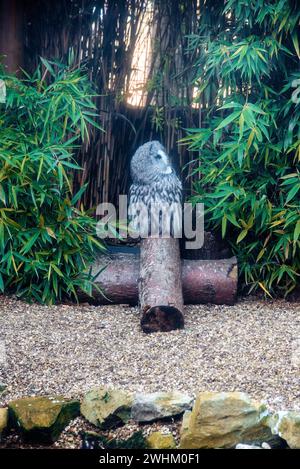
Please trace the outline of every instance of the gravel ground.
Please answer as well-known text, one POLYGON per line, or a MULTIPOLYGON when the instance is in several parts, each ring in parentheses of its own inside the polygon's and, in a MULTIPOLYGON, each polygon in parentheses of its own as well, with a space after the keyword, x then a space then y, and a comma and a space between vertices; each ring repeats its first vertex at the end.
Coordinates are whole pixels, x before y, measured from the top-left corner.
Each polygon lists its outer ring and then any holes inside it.
POLYGON ((184 330, 146 335, 140 331, 138 309, 126 306, 61 305, 48 307, 28 304, 0 295, 0 380, 8 386, 7 391, 0 401, 0 405, 5 405, 9 400, 23 396, 54 393, 72 397, 81 397, 83 393, 98 385, 106 385, 136 391, 180 390, 193 394, 205 390, 228 391, 238 390, 247 392, 253 397, 268 403, 271 409, 300 409, 300 304, 281 301, 264 301, 251 298, 241 300, 234 306, 199 305, 186 307, 185 316, 186 326, 184 330))

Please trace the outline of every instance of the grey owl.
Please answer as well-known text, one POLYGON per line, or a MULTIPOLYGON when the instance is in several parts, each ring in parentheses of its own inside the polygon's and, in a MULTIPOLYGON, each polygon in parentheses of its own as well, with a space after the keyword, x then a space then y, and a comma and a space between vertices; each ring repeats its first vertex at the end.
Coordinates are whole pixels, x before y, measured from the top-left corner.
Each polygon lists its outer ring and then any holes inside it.
POLYGON ((132 158, 130 167, 132 182, 130 189, 129 200, 129 216, 131 223, 131 228, 139 233, 141 237, 146 237, 154 234, 165 237, 172 236, 180 237, 181 231, 181 223, 182 185, 171 164, 168 156, 163 146, 157 141, 150 141, 139 147, 132 158))

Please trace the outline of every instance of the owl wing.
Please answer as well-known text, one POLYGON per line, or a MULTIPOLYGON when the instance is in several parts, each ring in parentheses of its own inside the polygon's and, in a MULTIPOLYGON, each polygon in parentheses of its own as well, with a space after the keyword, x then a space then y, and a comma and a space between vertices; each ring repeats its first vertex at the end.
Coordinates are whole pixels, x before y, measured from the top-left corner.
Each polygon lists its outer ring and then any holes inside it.
POLYGON ((169 223, 171 236, 177 233, 181 233, 182 223, 182 186, 180 181, 174 174, 172 176, 161 181, 157 181, 153 184, 146 185, 132 184, 130 188, 128 213, 130 222, 131 229, 139 232, 142 237, 150 236, 151 228, 158 231, 162 235, 162 217, 158 209, 166 210, 167 217, 170 217, 169 223))
POLYGON ((176 175, 172 175, 172 177, 168 178, 164 186, 164 189, 162 193, 162 200, 166 202, 169 206, 170 226, 170 234, 172 237, 181 235, 182 227, 182 185, 180 180, 176 175))
POLYGON ((130 224, 130 230, 134 231, 130 233, 133 237, 135 232, 139 233, 140 235, 145 234, 146 237, 149 231, 148 222, 148 215, 149 195, 148 191, 144 185, 136 184, 132 184, 130 188, 129 197, 128 215, 130 224), (145 214, 142 212, 146 210, 145 214))

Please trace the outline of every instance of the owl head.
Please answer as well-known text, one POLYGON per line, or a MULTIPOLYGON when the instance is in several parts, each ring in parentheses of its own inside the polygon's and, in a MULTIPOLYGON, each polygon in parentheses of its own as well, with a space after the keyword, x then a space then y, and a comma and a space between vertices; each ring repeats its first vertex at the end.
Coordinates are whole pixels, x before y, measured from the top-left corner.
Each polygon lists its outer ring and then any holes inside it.
POLYGON ((173 173, 173 169, 168 156, 162 144, 158 141, 149 141, 138 148, 131 160, 131 175, 133 182, 141 184, 150 184, 154 181, 160 179, 173 173))

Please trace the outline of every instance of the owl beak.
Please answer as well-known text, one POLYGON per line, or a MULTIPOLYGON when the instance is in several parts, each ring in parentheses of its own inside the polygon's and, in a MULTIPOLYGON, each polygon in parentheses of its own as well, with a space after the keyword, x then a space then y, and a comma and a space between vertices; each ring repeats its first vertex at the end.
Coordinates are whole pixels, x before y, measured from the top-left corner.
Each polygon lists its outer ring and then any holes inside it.
POLYGON ((172 172, 173 171, 171 166, 169 166, 165 169, 167 170, 163 173, 166 174, 171 174, 172 172))

